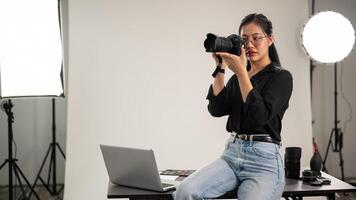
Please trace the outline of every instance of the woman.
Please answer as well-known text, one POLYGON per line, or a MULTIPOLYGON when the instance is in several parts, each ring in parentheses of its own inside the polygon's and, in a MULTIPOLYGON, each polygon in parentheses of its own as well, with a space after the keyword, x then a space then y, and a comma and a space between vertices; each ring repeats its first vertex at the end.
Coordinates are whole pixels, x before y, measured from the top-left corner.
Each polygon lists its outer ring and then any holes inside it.
POLYGON ((177 200, 198 200, 218 197, 229 191, 235 190, 239 200, 275 200, 281 198, 285 184, 284 177, 284 170, 280 153, 281 131, 281 122, 284 114, 289 105, 289 101, 292 91, 292 74, 281 67, 275 46, 271 23, 263 14, 250 14, 243 19, 239 28, 239 34, 246 41, 246 45, 241 50, 241 56, 221 52, 213 54, 219 73, 215 74, 214 81, 210 87, 207 98, 209 102, 208 109, 212 116, 219 117, 229 115, 226 128, 231 134, 222 156, 217 160, 188 177, 179 185, 173 196, 177 200), (224 71, 228 67, 234 74, 224 86, 224 71), (218 57, 223 58, 220 63, 218 57))

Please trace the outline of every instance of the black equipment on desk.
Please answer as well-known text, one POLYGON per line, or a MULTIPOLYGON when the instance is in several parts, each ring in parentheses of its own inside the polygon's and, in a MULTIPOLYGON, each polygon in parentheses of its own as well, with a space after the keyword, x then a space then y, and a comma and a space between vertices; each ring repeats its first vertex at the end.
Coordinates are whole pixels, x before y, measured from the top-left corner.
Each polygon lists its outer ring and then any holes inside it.
POLYGON ((331 180, 329 178, 323 177, 315 171, 313 170, 304 170, 302 173, 302 178, 300 178, 304 181, 302 182, 306 182, 313 186, 331 185, 331 180))
POLYGON ((285 160, 284 158, 285 164, 285 174, 287 178, 290 178, 299 179, 300 171, 300 161, 302 149, 299 147, 286 147, 285 152, 285 160))

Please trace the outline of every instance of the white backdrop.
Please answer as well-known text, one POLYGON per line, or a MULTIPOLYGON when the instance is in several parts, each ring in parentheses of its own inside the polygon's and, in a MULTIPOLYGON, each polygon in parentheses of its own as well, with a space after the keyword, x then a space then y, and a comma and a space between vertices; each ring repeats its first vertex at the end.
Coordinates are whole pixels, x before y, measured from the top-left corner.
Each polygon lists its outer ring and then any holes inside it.
POLYGON ((225 130, 226 118, 213 118, 207 111, 207 103, 205 99, 209 85, 212 81, 211 74, 215 67, 211 56, 204 52, 203 43, 206 33, 211 32, 223 35, 236 33, 241 19, 246 15, 253 12, 262 12, 273 21, 276 43, 283 66, 292 72, 294 79, 294 89, 289 109, 286 113, 283 123, 283 149, 287 146, 301 146, 303 150, 302 165, 307 167, 311 154, 311 116, 309 74, 309 60, 302 50, 299 38, 300 30, 308 16, 308 1, 277 0, 268 2, 257 0, 251 6, 251 1, 173 1, 159 0, 149 1, 127 0, 78 0, 69 2, 69 44, 68 101, 66 183, 65 200, 90 199, 105 199, 107 189, 108 177, 98 144, 106 144, 154 149, 159 168, 197 169, 216 159, 222 152, 225 141, 228 135, 225 130))

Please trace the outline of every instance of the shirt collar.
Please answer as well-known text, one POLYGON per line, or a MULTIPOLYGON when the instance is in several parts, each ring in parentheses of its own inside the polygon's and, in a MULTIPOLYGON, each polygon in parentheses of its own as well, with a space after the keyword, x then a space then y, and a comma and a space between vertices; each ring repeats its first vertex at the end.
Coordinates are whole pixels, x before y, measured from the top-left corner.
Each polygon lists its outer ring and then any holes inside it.
MULTIPOLYGON (((274 71, 278 69, 279 67, 273 62, 272 62, 269 64, 262 70, 259 72, 270 71, 274 71)), ((251 66, 248 66, 247 68, 248 72, 251 68, 251 66)))
POLYGON ((267 65, 264 69, 260 71, 251 78, 253 79, 260 76, 260 75, 265 73, 266 72, 273 72, 277 71, 280 67, 278 67, 275 63, 271 62, 271 63, 267 65))
POLYGON ((263 72, 261 73, 265 72, 272 72, 277 70, 280 68, 276 65, 274 64, 276 63, 271 62, 271 63, 267 65, 264 69, 259 72, 263 72))

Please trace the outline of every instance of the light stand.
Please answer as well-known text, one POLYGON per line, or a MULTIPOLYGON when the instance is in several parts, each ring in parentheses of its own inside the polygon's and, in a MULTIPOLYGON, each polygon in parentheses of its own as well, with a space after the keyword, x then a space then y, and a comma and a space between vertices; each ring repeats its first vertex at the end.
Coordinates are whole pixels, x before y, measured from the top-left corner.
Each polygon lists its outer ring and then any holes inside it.
MULTIPOLYGON (((325 166, 330 147, 331 145, 333 151, 339 153, 341 173, 341 179, 344 180, 344 162, 342 153, 343 143, 343 134, 341 130, 338 126, 339 121, 337 116, 338 112, 337 95, 337 63, 346 58, 352 50, 355 42, 355 31, 350 21, 341 14, 333 11, 322 11, 311 17, 305 25, 301 36, 303 47, 308 55, 314 60, 324 64, 334 64, 334 106, 335 112, 334 127, 331 132, 325 156, 323 162, 323 171, 327 171, 325 166), (324 43, 336 35, 344 35, 337 42, 328 43, 327 49, 324 43)), ((312 11, 314 14, 315 4, 315 0, 312 0, 312 11)), ((314 67, 311 64, 311 79, 312 77, 312 72, 314 67)), ((311 80, 311 88, 312 86, 312 78, 311 80)))
POLYGON ((344 182, 345 179, 344 174, 344 162, 342 153, 343 143, 343 133, 339 127, 338 129, 338 125, 339 121, 337 117, 338 110, 336 109, 338 108, 337 101, 337 94, 338 96, 337 89, 337 63, 335 63, 334 66, 334 115, 334 127, 331 132, 326 152, 323 163, 323 171, 327 171, 326 167, 325 166, 330 146, 332 146, 333 153, 334 152, 338 152, 339 154, 339 158, 340 162, 339 165, 341 169, 341 178, 344 182), (334 146, 332 142, 332 141, 334 135, 334 146))
MULTIPOLYGON (((64 189, 64 185, 58 190, 57 190, 56 169, 56 149, 57 147, 63 157, 65 160, 65 156, 64 152, 56 140, 56 133, 55 112, 55 100, 56 99, 52 98, 52 142, 49 147, 42 163, 39 171, 34 182, 33 187, 35 187, 37 183, 38 180, 40 180, 47 190, 52 196, 57 195, 64 189), (45 182, 41 176, 41 173, 44 168, 44 167, 48 157, 49 159, 49 169, 47 179, 47 183, 45 182), (52 190, 50 187, 51 171, 52 173, 52 190), (47 156, 52 155, 49 157, 47 156)), ((32 194, 31 192, 30 196, 30 198, 32 194)))
MULTIPOLYGON (((21 3, 12 1, 0 1, 0 6, 2 10, 9 10, 14 12, 0 12, 1 26, 3 31, 0 31, 0 54, 1 58, 0 77, 0 98, 9 98, 55 97, 64 97, 63 70, 63 53, 61 29, 61 0, 49 0, 45 1, 39 0, 28 1, 22 0, 21 3), (20 76, 17 75, 22 72, 20 76)), ((64 158, 64 153, 56 141, 55 130, 55 105, 53 100, 53 113, 52 140, 35 182, 39 179, 44 183, 43 179, 39 176, 51 151, 48 179, 48 183, 44 184, 53 196, 59 192, 57 187, 56 172, 56 150, 58 147, 64 158), (53 179, 52 190, 49 187, 49 181, 53 179)), ((22 198, 31 199, 25 196, 25 191, 22 184, 24 181, 19 179, 19 173, 25 180, 27 185, 31 186, 20 171, 12 155, 12 144, 13 140, 11 124, 13 120, 13 115, 11 111, 12 105, 10 100, 9 103, 4 104, 5 111, 8 115, 9 121, 9 158, 1 165, 0 170, 5 164, 9 163, 9 177, 10 199, 12 200, 13 186, 13 172, 18 180, 23 194, 22 198)), ((34 193, 38 199, 38 196, 31 187, 30 197, 34 193)))
POLYGON ((8 101, 2 104, 2 108, 7 115, 8 119, 8 157, 5 161, 0 167, 0 171, 7 163, 9 166, 9 196, 9 200, 13 200, 13 193, 14 189, 13 178, 13 174, 15 174, 15 179, 19 182, 21 191, 24 199, 30 199, 30 197, 26 198, 26 193, 23 183, 22 185, 21 177, 26 183, 27 187, 29 187, 31 191, 31 194, 34 193, 37 199, 40 199, 36 192, 34 190, 31 186, 29 182, 17 164, 18 159, 14 158, 13 155, 12 149, 13 135, 12 123, 14 122, 14 116, 12 110, 13 105, 10 99, 8 101))

